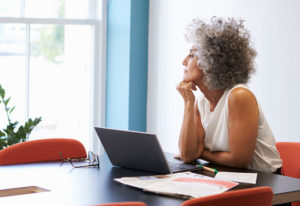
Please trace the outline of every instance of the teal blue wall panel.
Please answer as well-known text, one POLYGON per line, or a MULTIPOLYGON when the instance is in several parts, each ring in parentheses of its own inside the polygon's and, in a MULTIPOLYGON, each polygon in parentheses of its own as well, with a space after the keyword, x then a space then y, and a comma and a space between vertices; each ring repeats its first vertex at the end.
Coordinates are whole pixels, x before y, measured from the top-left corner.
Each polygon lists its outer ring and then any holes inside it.
POLYGON ((129 83, 130 88, 129 93, 129 129, 132 130, 145 131, 146 129, 147 88, 148 59, 148 33, 149 11, 149 2, 144 0, 131 0, 131 32, 130 47, 131 51, 130 60, 130 79, 129 83))
POLYGON ((142 131, 146 131, 146 117, 147 95, 148 51, 148 32, 149 0, 109 0, 107 14, 107 62, 106 75, 106 127, 120 129, 142 131))
POLYGON ((128 55, 130 51, 130 0, 112 0, 108 2, 107 21, 107 66, 106 99, 106 127, 116 127, 120 129, 126 129, 128 126, 128 112, 127 112, 129 104, 129 60, 128 55))

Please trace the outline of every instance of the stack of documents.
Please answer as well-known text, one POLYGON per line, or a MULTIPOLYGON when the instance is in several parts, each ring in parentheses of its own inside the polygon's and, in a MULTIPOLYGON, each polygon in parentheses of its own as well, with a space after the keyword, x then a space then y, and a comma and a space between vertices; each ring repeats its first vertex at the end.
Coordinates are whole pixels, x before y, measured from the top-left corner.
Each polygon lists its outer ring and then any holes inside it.
POLYGON ((166 175, 144 176, 136 177, 129 177, 117 178, 114 180, 123 184, 142 189, 145 191, 174 196, 185 198, 194 198, 216 194, 224 192, 238 185, 238 183, 229 181, 221 180, 197 174, 190 172, 181 172, 183 173, 178 173, 166 175))

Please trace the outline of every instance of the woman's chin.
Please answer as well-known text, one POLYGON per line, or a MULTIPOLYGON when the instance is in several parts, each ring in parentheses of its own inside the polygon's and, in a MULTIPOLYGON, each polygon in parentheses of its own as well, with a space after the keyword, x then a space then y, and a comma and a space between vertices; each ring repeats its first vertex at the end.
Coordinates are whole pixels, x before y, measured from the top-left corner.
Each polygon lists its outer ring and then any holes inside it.
POLYGON ((183 81, 186 82, 191 82, 193 80, 189 79, 191 78, 183 77, 183 81))

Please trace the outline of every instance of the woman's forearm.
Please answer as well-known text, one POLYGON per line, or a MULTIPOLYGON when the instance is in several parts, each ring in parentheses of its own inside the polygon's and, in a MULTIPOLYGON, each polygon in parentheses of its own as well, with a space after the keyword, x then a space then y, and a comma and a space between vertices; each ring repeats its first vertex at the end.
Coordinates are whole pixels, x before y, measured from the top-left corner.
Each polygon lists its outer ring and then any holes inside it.
POLYGON ((194 106, 192 103, 185 103, 184 116, 182 126, 180 133, 179 142, 179 147, 181 159, 185 162, 191 162, 198 158, 202 152, 203 148, 204 148, 203 144, 200 143, 199 138, 197 134, 197 130, 195 125, 194 106))
POLYGON ((206 149, 205 148, 201 157, 202 158, 205 160, 222 165, 228 166, 232 167, 245 168, 247 167, 249 162, 246 160, 242 160, 244 159, 234 156, 232 153, 228 152, 210 152, 210 151, 206 149))

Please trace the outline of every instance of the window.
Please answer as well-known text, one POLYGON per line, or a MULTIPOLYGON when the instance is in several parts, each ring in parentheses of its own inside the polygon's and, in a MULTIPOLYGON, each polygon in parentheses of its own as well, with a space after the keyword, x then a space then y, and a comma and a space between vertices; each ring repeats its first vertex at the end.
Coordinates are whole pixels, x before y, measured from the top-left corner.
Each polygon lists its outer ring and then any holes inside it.
MULTIPOLYGON (((98 0, 11 0, 1 1, 0 8, 0 83, 6 91, 7 96, 11 96, 10 104, 16 106, 11 118, 22 123, 29 118, 42 117, 42 121, 32 132, 29 139, 50 138, 74 138, 79 140, 88 148, 93 135, 93 127, 100 116, 100 102, 97 98, 101 92, 99 87, 100 75, 99 69, 100 37, 100 26, 98 0)), ((0 116, 0 127, 6 124, 5 120, 0 116)))

